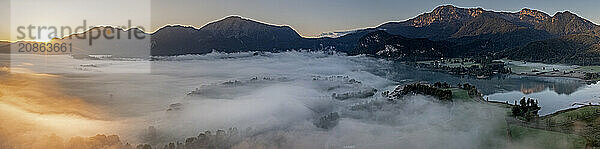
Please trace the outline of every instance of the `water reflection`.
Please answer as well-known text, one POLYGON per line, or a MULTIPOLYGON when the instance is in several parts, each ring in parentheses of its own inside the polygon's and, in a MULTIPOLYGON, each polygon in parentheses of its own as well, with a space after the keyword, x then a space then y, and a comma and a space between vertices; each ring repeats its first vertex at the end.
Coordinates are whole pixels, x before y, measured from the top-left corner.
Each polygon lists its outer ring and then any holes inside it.
POLYGON ((488 99, 498 101, 507 101, 511 103, 523 97, 528 97, 538 99, 542 108, 540 112, 541 115, 549 114, 559 110, 571 108, 578 104, 600 104, 600 85, 595 84, 589 85, 583 80, 573 78, 555 77, 520 76, 516 75, 499 75, 485 79, 477 79, 473 77, 452 75, 441 72, 437 72, 425 70, 421 70, 399 63, 393 63, 375 64, 366 67, 366 70, 374 74, 399 82, 403 84, 417 81, 438 82, 447 82, 451 84, 468 83, 476 85, 488 99))
POLYGON ((596 84, 593 85, 586 85, 582 87, 578 88, 578 90, 570 94, 560 94, 548 88, 540 92, 533 93, 529 94, 525 94, 521 92, 517 91, 505 92, 501 92, 488 95, 484 98, 489 98, 490 100, 501 101, 507 101, 513 104, 514 100, 523 97, 528 97, 538 99, 542 108, 539 113, 542 115, 550 114, 556 111, 576 107, 581 105, 596 104, 594 105, 600 104, 600 85, 596 84))
POLYGON ((481 90, 483 94, 487 95, 502 92, 518 91, 524 94, 529 94, 541 92, 548 89, 559 94, 564 94, 569 95, 575 92, 580 88, 586 86, 585 81, 578 79, 557 77, 553 78, 530 76, 504 75, 499 75, 485 79, 477 79, 473 77, 452 75, 445 73, 426 70, 421 70, 399 63, 386 63, 382 65, 367 66, 367 70, 377 75, 402 83, 408 83, 417 81, 438 82, 447 82, 451 84, 468 83, 476 85, 481 90))
POLYGON ((540 92, 546 89, 547 87, 542 84, 534 84, 533 86, 529 86, 525 84, 522 84, 521 87, 521 92, 525 94, 529 94, 533 93, 540 92))

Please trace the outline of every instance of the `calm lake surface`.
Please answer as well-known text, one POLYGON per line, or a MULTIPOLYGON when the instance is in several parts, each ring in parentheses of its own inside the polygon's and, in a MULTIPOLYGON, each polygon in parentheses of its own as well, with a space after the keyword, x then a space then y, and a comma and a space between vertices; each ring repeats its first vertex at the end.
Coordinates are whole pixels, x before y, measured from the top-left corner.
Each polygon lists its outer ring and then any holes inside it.
POLYGON ((402 83, 409 83, 418 81, 435 82, 447 82, 453 85, 466 82, 476 85, 484 95, 484 97, 492 101, 507 101, 512 104, 515 100, 519 100, 523 97, 531 98, 539 100, 541 108, 540 115, 545 115, 553 113, 560 110, 572 108, 585 104, 600 104, 600 85, 596 84, 587 85, 583 80, 573 78, 555 77, 522 76, 516 75, 500 75, 492 77, 488 79, 478 79, 471 77, 466 77, 451 75, 446 73, 423 70, 419 70, 409 66, 399 63, 392 63, 384 67, 372 66, 369 71, 377 75, 402 83))

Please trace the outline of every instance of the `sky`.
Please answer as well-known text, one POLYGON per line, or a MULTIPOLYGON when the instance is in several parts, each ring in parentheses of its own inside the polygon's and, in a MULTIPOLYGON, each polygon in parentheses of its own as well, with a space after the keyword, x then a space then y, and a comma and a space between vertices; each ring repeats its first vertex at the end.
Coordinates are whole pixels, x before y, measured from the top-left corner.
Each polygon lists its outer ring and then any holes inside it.
MULTIPOLYGON (((86 20, 101 22, 111 22, 101 19, 93 20, 97 15, 112 16, 123 24, 127 23, 123 19, 133 15, 150 16, 143 21, 148 21, 148 31, 153 31, 167 24, 180 24, 201 27, 210 22, 232 15, 237 15, 267 23, 281 25, 289 25, 303 36, 308 37, 313 37, 325 32, 350 30, 360 28, 373 27, 389 21, 400 21, 409 19, 422 13, 429 12, 438 6, 450 4, 462 7, 480 7, 488 10, 516 12, 524 8, 530 8, 540 10, 552 15, 559 11, 567 10, 598 24, 600 20, 600 11, 597 7, 598 2, 594 0, 508 0, 501 1, 493 0, 433 0, 429 1, 421 0, 417 1, 397 0, 257 0, 139 0, 136 1, 147 1, 142 7, 149 6, 146 10, 139 10, 138 6, 127 5, 106 1, 87 1, 59 0, 51 2, 59 4, 47 8, 57 8, 55 9, 39 9, 37 13, 40 18, 29 16, 25 17, 34 24, 44 24, 39 21, 68 22, 64 24, 81 24, 82 20, 69 14, 84 14, 86 20), (60 2, 71 4, 69 5, 61 4, 60 2), (98 11, 105 8, 107 11, 98 11), (106 5, 101 7, 97 5, 106 5)), ((10 40, 11 35, 11 16, 18 16, 24 9, 11 9, 10 0, 0 0, 0 40, 10 40)), ((40 0, 26 0, 40 3, 45 2, 40 0)))

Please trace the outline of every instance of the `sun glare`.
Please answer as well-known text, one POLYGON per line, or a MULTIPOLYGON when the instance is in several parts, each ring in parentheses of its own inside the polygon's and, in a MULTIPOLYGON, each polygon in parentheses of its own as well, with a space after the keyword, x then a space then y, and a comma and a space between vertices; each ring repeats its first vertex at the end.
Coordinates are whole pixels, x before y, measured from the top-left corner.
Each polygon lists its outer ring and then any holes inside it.
POLYGON ((49 34, 51 34, 49 30, 47 30, 43 29, 45 30, 40 30, 37 38, 36 38, 32 41, 39 42, 49 42, 51 41, 53 37, 49 37, 52 36, 49 34))

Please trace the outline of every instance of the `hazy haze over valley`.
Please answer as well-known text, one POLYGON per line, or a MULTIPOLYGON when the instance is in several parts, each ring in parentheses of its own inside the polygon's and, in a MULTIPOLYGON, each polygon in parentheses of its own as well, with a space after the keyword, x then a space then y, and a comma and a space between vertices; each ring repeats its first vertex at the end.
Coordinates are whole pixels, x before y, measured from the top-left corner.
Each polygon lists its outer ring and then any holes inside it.
MULTIPOLYGON (((8 25, 20 32, 26 24, 63 23, 84 22, 92 16, 89 30, 59 38, 6 41, 0 42, 0 149, 181 149, 214 148, 447 148, 453 149, 499 148, 600 148, 600 27, 590 2, 507 2, 462 0, 453 2, 391 1, 282 1, 262 0, 250 2, 237 0, 225 1, 172 2, 143 0, 129 1, 113 7, 102 7, 113 3, 106 0, 85 3, 90 6, 84 11, 71 1, 28 3, 24 1, 12 1, 10 23, 0 23, 0 30, 8 25), (59 4, 81 13, 25 11, 14 6, 37 7, 42 5, 49 7, 59 4), (133 28, 119 27, 114 21, 130 23, 122 18, 131 19, 142 25, 133 28)), ((39 35, 48 33, 37 29, 39 35)), ((0 6, 8 1, 0 0, 0 6)), ((0 31, 1 41, 5 33, 0 31)))
MULTIPOLYGON (((288 52, 256 56, 222 59, 222 56, 237 56, 235 55, 211 54, 204 56, 189 56, 173 57, 171 61, 153 61, 152 74, 72 74, 52 76, 35 76, 31 79, 42 79, 57 83, 55 88, 63 90, 64 94, 76 97, 89 108, 78 107, 76 111, 56 109, 60 116, 98 127, 81 130, 75 125, 73 131, 88 132, 77 135, 91 136, 99 132, 120 135, 123 140, 141 143, 164 143, 180 140, 207 130, 213 130, 235 127, 242 130, 250 129, 251 136, 240 145, 246 145, 312 148, 355 146, 360 148, 367 147, 391 147, 396 145, 424 147, 476 148, 482 144, 466 144, 474 139, 478 140, 490 134, 492 130, 482 127, 495 125, 501 118, 491 113, 480 113, 470 107, 475 105, 444 105, 436 102, 433 98, 422 96, 409 97, 405 102, 386 106, 380 109, 349 110, 352 106, 385 102, 378 93, 374 97, 350 99, 342 101, 331 98, 332 92, 351 92, 364 86, 382 90, 394 87, 396 82, 377 76, 363 70, 366 64, 389 63, 366 57, 349 57, 319 53, 288 52), (330 112, 339 112, 342 118, 337 126, 331 130, 324 130, 313 125, 313 121, 330 112), (155 127, 159 133, 155 140, 144 140, 144 132, 150 126, 155 127), (186 95, 196 88, 206 89, 208 95, 186 95), (236 80, 242 81, 238 85, 222 87, 221 83, 236 80), (349 78, 364 82, 359 85, 345 85, 349 78), (68 113, 81 113, 85 108, 88 114, 78 117, 68 113), (404 138, 390 145, 391 136, 404 138), (434 144, 420 142, 423 140, 439 140, 434 144), (465 124, 465 119, 472 119, 473 123, 465 124), (471 110, 468 115, 457 114, 471 110), (451 126, 437 125, 448 122, 451 126), (175 107, 168 106, 172 104, 181 104, 175 107), (252 81, 255 76, 259 80, 252 81)), ((32 135, 42 135, 52 133, 65 137, 73 135, 63 128, 40 125, 48 122, 42 120, 29 126, 32 135), (42 132, 34 130, 50 127, 55 131, 42 132)), ((67 100, 58 98, 33 102, 30 106, 67 100)), ((23 108, 22 105, 2 102, 4 106, 23 108)), ((492 111, 496 108, 483 106, 476 109, 492 111)), ((67 122, 67 119, 57 119, 56 122, 67 122)), ((5 79, 10 79, 15 75, 7 74, 5 79)), ((22 121, 10 121, 11 125, 22 121)), ((26 121, 21 118, 14 119, 26 121)))

